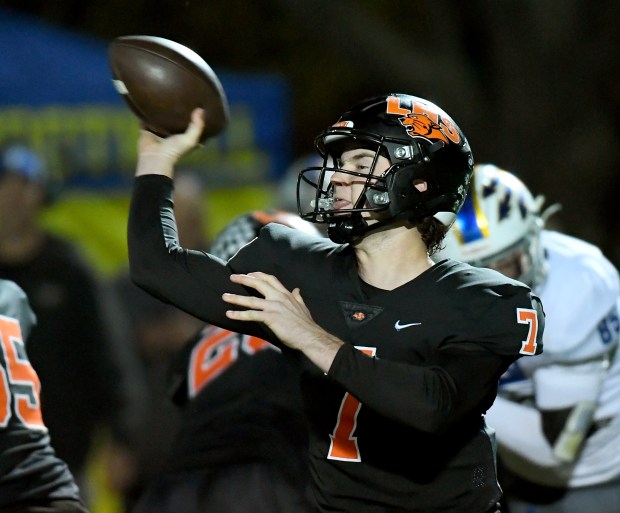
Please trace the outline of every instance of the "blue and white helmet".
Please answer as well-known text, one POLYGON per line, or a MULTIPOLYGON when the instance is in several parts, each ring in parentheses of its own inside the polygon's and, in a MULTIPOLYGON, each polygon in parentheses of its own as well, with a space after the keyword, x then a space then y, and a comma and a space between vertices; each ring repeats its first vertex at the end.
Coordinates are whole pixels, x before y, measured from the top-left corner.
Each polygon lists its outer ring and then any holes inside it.
POLYGON ((546 279, 547 269, 543 250, 540 243, 540 233, 544 225, 540 211, 544 200, 542 196, 535 198, 522 181, 513 174, 492 164, 482 164, 474 166, 474 173, 469 192, 453 226, 446 235, 444 248, 435 255, 436 259, 450 258, 462 261, 478 267, 488 267, 499 268, 498 264, 512 258, 518 270, 514 278, 534 288, 539 287, 546 279))

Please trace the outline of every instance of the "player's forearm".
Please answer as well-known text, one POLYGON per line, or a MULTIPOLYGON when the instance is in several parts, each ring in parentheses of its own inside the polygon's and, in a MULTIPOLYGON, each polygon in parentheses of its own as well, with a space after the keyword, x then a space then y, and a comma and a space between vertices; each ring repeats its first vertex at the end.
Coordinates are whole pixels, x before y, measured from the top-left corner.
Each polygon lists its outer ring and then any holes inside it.
POLYGON ((222 261, 203 252, 185 249, 179 246, 173 213, 172 194, 172 181, 168 178, 156 175, 136 177, 131 201, 128 228, 128 242, 130 275, 133 282, 154 296, 208 323, 217 325, 232 331, 239 331, 265 338, 265 332, 256 325, 249 326, 231 321, 225 316, 226 305, 221 299, 222 291, 229 290, 244 294, 244 289, 229 283, 230 270, 222 261))
POLYGON ((500 358, 489 353, 473 353, 469 355, 446 355, 445 359, 435 365, 398 362, 367 355, 370 348, 359 348, 346 345, 338 352, 328 374, 363 403, 385 416, 428 433, 442 433, 452 428, 456 423, 461 422, 464 414, 479 410, 481 416, 495 388, 498 376, 506 366, 500 358))
POLYGON ((438 432, 448 427, 448 418, 455 402, 454 388, 432 370, 413 365, 389 361, 374 357, 371 348, 344 345, 337 353, 329 372, 329 376, 342 385, 350 393, 367 406, 387 417, 426 432, 438 432))
MULTIPOLYGON (((165 241, 161 227, 160 210, 163 205, 172 212, 172 183, 164 178, 154 176, 141 176, 136 178, 130 206, 128 226, 128 246, 129 266, 131 279, 139 286, 149 289, 153 287, 155 281, 159 281, 157 275, 161 268, 160 255, 166 251, 165 241)), ((169 226, 169 230, 174 230, 174 221, 169 226)))
MULTIPOLYGON (((172 182, 166 177, 155 175, 144 175, 136 178, 130 208, 128 227, 128 249, 130 276, 134 283, 159 299, 173 304, 199 318, 204 318, 206 308, 200 309, 196 304, 195 297, 207 299, 208 295, 201 296, 201 291, 206 287, 198 285, 205 273, 210 272, 202 268, 208 266, 208 261, 202 266, 196 261, 193 266, 194 271, 189 273, 190 253, 179 246, 173 212, 172 193, 172 182)), ((216 269, 212 269, 213 282, 217 274, 216 269)), ((214 319, 202 319, 211 323, 214 319)))

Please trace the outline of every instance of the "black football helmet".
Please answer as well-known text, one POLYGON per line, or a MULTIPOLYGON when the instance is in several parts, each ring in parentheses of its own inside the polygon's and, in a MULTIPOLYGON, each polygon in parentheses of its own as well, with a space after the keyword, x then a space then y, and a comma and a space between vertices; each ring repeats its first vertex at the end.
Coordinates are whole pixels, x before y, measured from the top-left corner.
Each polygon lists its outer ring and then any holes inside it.
POLYGON ((464 201, 473 171, 473 155, 465 136, 453 120, 440 108, 427 100, 406 94, 390 94, 366 99, 341 116, 339 120, 316 138, 315 147, 324 159, 323 166, 306 168, 299 173, 297 188, 297 207, 301 217, 315 223, 328 223, 328 235, 335 243, 350 242, 369 231, 394 222, 405 220, 415 223, 432 216, 448 228, 453 222, 464 201), (333 210, 333 185, 329 182, 335 171, 366 178, 365 188, 353 208, 333 210), (376 152, 375 160, 368 175, 338 168, 337 164, 343 151, 362 147, 376 152), (391 166, 380 176, 372 176, 379 155, 389 158, 391 166), (362 212, 377 212, 378 222, 369 226, 362 212), (421 193, 414 185, 414 180, 427 182, 427 189, 421 193), (306 188, 312 188, 312 200, 307 204, 302 204, 301 198, 309 197, 306 188))
POLYGON ((209 253, 227 261, 236 254, 238 250, 258 236, 262 227, 273 222, 294 228, 310 235, 322 236, 314 225, 302 219, 297 214, 281 210, 268 209, 266 210, 256 210, 237 216, 226 225, 215 237, 210 248, 209 253))

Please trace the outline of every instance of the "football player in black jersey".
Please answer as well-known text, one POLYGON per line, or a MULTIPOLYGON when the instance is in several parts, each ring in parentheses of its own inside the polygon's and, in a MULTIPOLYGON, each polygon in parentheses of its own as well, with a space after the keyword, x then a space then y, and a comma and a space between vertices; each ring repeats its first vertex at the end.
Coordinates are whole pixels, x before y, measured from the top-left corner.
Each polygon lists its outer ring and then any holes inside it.
POLYGON ((494 441, 483 416, 495 399, 499 377, 519 357, 541 353, 544 316, 539 299, 523 284, 492 271, 449 260, 434 263, 429 256, 436 251, 464 200, 473 169, 473 156, 464 134, 445 112, 427 100, 401 93, 370 98, 353 107, 317 138, 316 147, 325 160, 322 167, 302 170, 298 184, 298 199, 303 186, 314 190, 309 204, 297 203, 302 218, 327 225, 331 242, 273 224, 262 229, 258 237, 226 262, 211 255, 179 247, 173 216, 173 167, 180 157, 196 145, 203 127, 203 111, 195 110, 186 132, 163 139, 142 130, 128 231, 130 266, 133 280, 150 293, 224 329, 262 338, 278 346, 298 372, 309 429, 310 471, 314 504, 318 512, 393 513, 495 513, 502 492, 496 478, 494 441))
POLYGON ((35 316, 22 289, 12 281, 0 280, 0 513, 87 513, 82 501, 74 478, 65 462, 57 457, 52 447, 47 429, 43 421, 40 405, 40 381, 28 358, 25 345, 28 335, 35 322, 35 316))
MULTIPOLYGON (((150 484, 132 513, 248 513, 311 513, 311 505, 308 495, 307 460, 307 432, 297 377, 276 346, 256 337, 239 334, 207 324, 181 351, 173 366, 170 395, 181 410, 180 427, 161 472, 150 484)), ((263 226, 273 222, 292 227, 311 234, 320 235, 314 225, 289 212, 274 210, 257 210, 235 217, 216 237, 208 251, 226 261, 242 247, 256 237, 263 226)))

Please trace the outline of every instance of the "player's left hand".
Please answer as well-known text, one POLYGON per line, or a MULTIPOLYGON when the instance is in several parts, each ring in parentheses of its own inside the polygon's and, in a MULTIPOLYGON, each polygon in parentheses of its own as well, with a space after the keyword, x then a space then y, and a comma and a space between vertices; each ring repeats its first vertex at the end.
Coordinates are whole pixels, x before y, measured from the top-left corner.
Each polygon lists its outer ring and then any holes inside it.
POLYGON ((229 310, 226 314, 228 318, 243 321, 263 322, 288 347, 302 351, 321 368, 326 371, 329 367, 342 342, 324 330, 314 322, 309 311, 304 302, 299 289, 287 290, 275 276, 259 272, 245 274, 233 274, 230 278, 232 282, 254 289, 264 297, 245 296, 228 293, 223 294, 224 301, 248 310, 229 310))
POLYGON ((228 318, 245 321, 255 321, 265 323, 281 341, 291 348, 300 349, 299 345, 308 331, 321 330, 313 320, 310 313, 305 304, 298 288, 288 291, 275 276, 259 272, 255 272, 247 274, 231 274, 231 281, 254 289, 260 293, 264 298, 225 293, 222 298, 229 303, 246 308, 248 310, 231 310, 227 312, 228 318))

